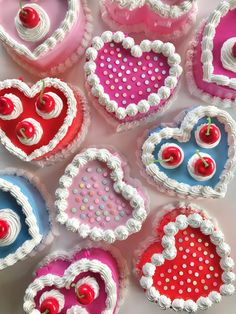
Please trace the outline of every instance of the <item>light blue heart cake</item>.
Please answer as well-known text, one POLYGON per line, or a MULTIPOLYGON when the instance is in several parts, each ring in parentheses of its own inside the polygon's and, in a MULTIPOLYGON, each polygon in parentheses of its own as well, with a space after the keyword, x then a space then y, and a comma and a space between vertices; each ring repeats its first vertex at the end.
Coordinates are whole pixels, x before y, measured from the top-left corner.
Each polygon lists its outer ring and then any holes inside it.
POLYGON ((228 185, 233 176, 236 165, 236 123, 228 113, 213 106, 200 106, 191 109, 180 114, 173 125, 162 125, 148 132, 142 144, 141 151, 142 173, 145 173, 151 183, 155 184, 158 189, 171 195, 177 195, 181 197, 198 198, 221 198, 225 196, 228 185))
POLYGON ((0 172, 0 270, 10 266, 36 252, 36 249, 42 248, 51 242, 53 238, 52 224, 49 212, 50 203, 50 199, 44 188, 34 176, 22 170, 10 168, 0 172))

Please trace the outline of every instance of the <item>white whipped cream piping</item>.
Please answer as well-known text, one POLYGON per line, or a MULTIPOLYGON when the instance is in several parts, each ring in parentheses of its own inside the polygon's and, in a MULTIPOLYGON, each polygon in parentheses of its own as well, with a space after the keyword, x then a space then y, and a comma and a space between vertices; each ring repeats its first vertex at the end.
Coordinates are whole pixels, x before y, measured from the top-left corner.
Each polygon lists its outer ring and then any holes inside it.
POLYGON ((59 305, 59 313, 61 312, 64 307, 65 301, 64 295, 62 293, 55 289, 49 291, 47 291, 42 294, 39 301, 40 305, 48 298, 54 298, 58 301, 59 305))
POLYGON ((99 286, 95 278, 88 276, 86 277, 85 277, 81 279, 77 282, 75 287, 76 287, 77 290, 81 285, 86 284, 90 286, 94 291, 95 295, 95 300, 98 297, 99 293, 99 286))
POLYGON ((32 124, 34 127, 35 134, 32 136, 34 137, 28 138, 20 136, 17 135, 17 137, 21 143, 25 145, 30 146, 37 144, 41 139, 43 135, 43 131, 41 126, 40 123, 35 120, 31 118, 26 118, 28 119, 25 119, 21 122, 26 121, 32 123, 32 124))
POLYGON ((174 147, 178 148, 181 152, 182 156, 181 160, 178 165, 171 165, 167 163, 163 162, 160 162, 161 166, 167 169, 174 169, 178 167, 179 167, 179 165, 183 162, 184 158, 184 153, 180 146, 176 145, 178 144, 172 143, 165 143, 167 144, 163 144, 160 149, 158 153, 158 158, 159 160, 163 159, 162 155, 164 150, 169 147, 171 146, 174 147))
POLYGON ((33 28, 28 28, 23 25, 20 19, 19 15, 20 11, 18 12, 16 17, 15 20, 15 24, 18 35, 24 40, 28 42, 37 42, 44 38, 47 34, 50 28, 50 20, 47 14, 44 9, 40 6, 36 4, 31 3, 29 4, 24 5, 22 9, 24 9, 24 7, 31 7, 36 10, 39 15, 39 22, 37 26, 33 28))
POLYGON ((3 247, 8 246, 13 243, 14 243, 21 230, 21 225, 19 216, 12 210, 10 209, 1 209, 0 212, 0 219, 2 219, 6 221, 8 223, 9 227, 9 231, 7 235, 2 239, 0 239, 0 247, 3 247))
POLYGON ((224 68, 228 70, 232 71, 236 73, 236 57, 234 57, 232 53, 232 49, 236 42, 236 37, 235 37, 227 40, 223 45, 221 49, 221 61, 224 68))
MULTIPOLYGON (((187 168, 189 172, 190 175, 197 181, 206 181, 210 179, 215 175, 216 169, 216 164, 215 164, 215 168, 213 173, 211 175, 207 176, 202 176, 198 175, 195 173, 195 169, 194 167, 196 162, 199 158, 200 157, 196 154, 195 154, 189 159, 188 163, 187 168)), ((203 158, 206 157, 210 158, 215 162, 213 158, 208 154, 200 152, 200 154, 203 158)))
POLYGON ((67 310, 66 314, 89 314, 86 309, 80 306, 76 305, 74 306, 73 306, 69 309, 67 310))
POLYGON ((61 98, 56 94, 52 92, 48 92, 44 94, 46 94, 50 96, 54 99, 55 103, 55 107, 50 113, 46 113, 41 111, 36 107, 36 111, 40 116, 46 120, 55 118, 59 116, 62 110, 63 106, 63 102, 61 98))
POLYGON ((8 98, 12 101, 14 105, 14 109, 12 113, 7 115, 1 115, 0 113, 0 118, 3 120, 11 120, 15 119, 20 116, 20 115, 23 111, 22 104, 21 100, 16 96, 13 94, 9 93, 9 94, 2 95, 7 98, 8 98))
MULTIPOLYGON (((197 143, 200 147, 210 149, 216 147, 219 143, 221 139, 221 132, 220 135, 217 141, 216 142, 211 144, 205 143, 201 140, 199 135, 201 128, 207 125, 208 124, 202 124, 199 126, 198 127, 195 132, 195 138, 197 143)), ((214 125, 216 124, 211 124, 214 125)), ((216 127, 218 128, 217 125, 216 127)))

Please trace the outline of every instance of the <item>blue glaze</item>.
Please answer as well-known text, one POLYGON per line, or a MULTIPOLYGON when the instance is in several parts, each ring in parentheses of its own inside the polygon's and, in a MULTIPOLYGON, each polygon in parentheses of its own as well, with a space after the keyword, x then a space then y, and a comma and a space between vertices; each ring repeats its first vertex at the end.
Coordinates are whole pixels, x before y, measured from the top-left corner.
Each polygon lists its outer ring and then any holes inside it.
MULTIPOLYGON (((40 232, 41 235, 46 236, 50 230, 50 226, 48 210, 45 201, 40 193, 27 179, 23 177, 19 177, 12 175, 1 175, 0 178, 6 180, 14 185, 19 187, 22 192, 27 198, 33 210, 34 215, 35 215, 40 232)), ((10 254, 15 252, 18 248, 22 246, 24 242, 31 239, 28 226, 25 221, 26 217, 24 214, 20 205, 18 205, 14 197, 8 192, 4 192, 0 190, 0 209, 8 208, 12 210, 17 213, 20 218, 22 228, 15 242, 8 246, 0 248, 0 258, 3 258, 10 254)))
MULTIPOLYGON (((225 164, 228 158, 228 146, 227 141, 228 135, 224 128, 224 124, 220 123, 217 118, 212 118, 212 123, 216 124, 219 128, 221 132, 221 140, 219 144, 215 147, 210 149, 206 149, 201 147, 196 143, 195 136, 195 132, 199 125, 207 123, 207 117, 199 120, 197 124, 194 127, 191 134, 191 138, 189 142, 185 143, 178 142, 178 141, 173 139, 165 140, 163 139, 155 148, 154 155, 153 153, 155 159, 158 159, 158 153, 162 145, 166 143, 174 143, 180 146, 184 152, 184 160, 182 164, 178 168, 174 169, 165 169, 159 162, 158 165, 159 169, 165 173, 168 177, 177 181, 183 183, 193 186, 197 185, 208 186, 214 188, 219 181, 222 172, 225 164), (191 177, 187 169, 187 164, 189 160, 195 153, 198 148, 201 152, 206 153, 213 157, 216 163, 216 172, 214 176, 210 180, 204 181, 198 181, 191 177)), ((159 132, 163 127, 159 127, 151 131, 149 135, 159 132)), ((180 127, 181 123, 176 126, 180 127)))

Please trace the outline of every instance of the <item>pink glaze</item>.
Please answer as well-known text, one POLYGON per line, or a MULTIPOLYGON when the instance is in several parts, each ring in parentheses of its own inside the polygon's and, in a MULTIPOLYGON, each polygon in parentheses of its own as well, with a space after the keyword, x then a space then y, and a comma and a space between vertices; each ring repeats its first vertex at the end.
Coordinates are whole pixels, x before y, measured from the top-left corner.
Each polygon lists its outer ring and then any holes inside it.
MULTIPOLYGON (((120 7, 111 0, 104 0, 104 6, 109 18, 115 22, 123 26, 137 26, 137 30, 133 29, 131 30, 136 32, 143 31, 148 32, 151 36, 149 37, 153 38, 159 35, 163 37, 170 35, 179 30, 182 31, 182 29, 186 23, 189 23, 189 17, 192 16, 194 11, 196 11, 195 4, 193 7, 188 13, 183 15, 178 18, 172 19, 174 18, 163 17, 156 12, 152 11, 149 5, 146 4, 142 7, 131 10, 120 7), (139 26, 143 25, 142 28, 139 26)), ((185 0, 163 0, 163 3, 166 3, 170 5, 177 4, 181 4, 185 0)))
MULTIPOLYGON (((99 50, 97 58, 95 62, 97 66, 96 73, 100 79, 100 83, 104 88, 105 93, 109 95, 111 100, 117 101, 119 107, 125 108, 132 103, 137 104, 141 100, 147 100, 149 95, 152 93, 157 93, 158 89, 164 85, 164 81, 169 74, 170 67, 167 62, 167 58, 162 55, 153 52, 143 53, 140 58, 134 57, 130 54, 130 50, 124 49, 121 44, 109 43, 111 44, 105 44, 103 48, 99 50)), ((158 106, 151 107, 147 114, 140 113, 133 117, 128 116, 122 121, 127 122, 140 119, 154 112, 158 111, 161 107, 165 105, 166 101, 162 100, 158 106)), ((113 113, 109 113, 116 119, 116 115, 113 113)))
POLYGON ((105 163, 96 160, 88 163, 80 170, 78 175, 73 180, 72 186, 69 189, 69 196, 67 200, 69 205, 66 212, 70 218, 76 218, 83 224, 88 224, 91 228, 95 227, 99 227, 105 230, 110 229, 114 230, 117 226, 125 224, 128 219, 132 217, 132 208, 126 200, 119 194, 115 192, 113 187, 114 181, 112 181, 110 177, 111 171, 105 163))
MULTIPOLYGON (((224 75, 230 78, 235 78, 235 73, 226 69, 222 66, 221 59, 220 60, 221 49, 225 41, 231 38, 236 36, 235 28, 231 26, 235 23, 236 17, 236 10, 232 10, 222 18, 216 30, 216 34, 213 42, 214 46, 213 51, 213 58, 214 74, 224 75)), ((223 99, 235 99, 236 95, 236 90, 232 89, 228 87, 218 85, 214 83, 208 83, 203 80, 203 66, 201 61, 202 49, 201 43, 203 35, 201 31, 198 40, 198 44, 195 50, 193 57, 193 71, 194 79, 198 88, 205 92, 209 93, 210 95, 219 97, 223 99)))
MULTIPOLYGON (((41 72, 48 72, 49 69, 63 62, 73 54, 79 47, 81 45, 85 30, 86 22, 84 11, 82 5, 81 5, 76 22, 63 41, 58 43, 54 48, 41 56, 36 60, 30 60, 26 55, 20 55, 6 45, 11 56, 12 55, 17 59, 19 63, 23 63, 41 72)), ((19 8, 19 2, 14 0, 8 0, 7 11, 7 15, 4 10, 0 10, 0 24, 10 36, 20 44, 22 44, 32 51, 41 44, 55 32, 65 17, 68 8, 67 1, 55 0, 42 0, 39 2, 35 2, 31 1, 31 3, 36 3, 42 7, 47 13, 50 19, 51 26, 48 35, 40 41, 35 43, 26 42, 20 38, 16 30, 14 20, 19 8)), ((0 6, 4 8, 3 0, 0 0, 0 6)))
MULTIPOLYGON (((99 248, 92 248, 90 249, 83 249, 74 254, 73 258, 66 258, 66 256, 63 260, 60 256, 47 264, 43 266, 36 271, 36 278, 39 278, 49 274, 53 274, 58 276, 63 277, 65 271, 71 264, 84 258, 91 260, 95 259, 101 262, 110 268, 113 278, 116 284, 117 290, 117 295, 119 295, 119 273, 118 266, 117 262, 110 252, 104 250, 99 248)), ((59 290, 63 294, 65 298, 65 304, 64 309, 59 313, 65 314, 68 309, 75 305, 79 305, 87 310, 91 314, 99 314, 106 309, 106 303, 105 303, 107 296, 105 284, 99 273, 96 273, 91 270, 91 271, 81 273, 77 276, 73 282, 76 284, 81 278, 89 276, 95 278, 99 286, 99 294, 98 298, 94 300, 94 302, 89 305, 82 305, 78 302, 75 291, 75 287, 71 287, 68 289, 58 289, 54 285, 43 289, 36 295, 35 300, 36 304, 36 308, 40 308, 39 301, 40 297, 45 291, 49 291, 53 289, 59 290)))

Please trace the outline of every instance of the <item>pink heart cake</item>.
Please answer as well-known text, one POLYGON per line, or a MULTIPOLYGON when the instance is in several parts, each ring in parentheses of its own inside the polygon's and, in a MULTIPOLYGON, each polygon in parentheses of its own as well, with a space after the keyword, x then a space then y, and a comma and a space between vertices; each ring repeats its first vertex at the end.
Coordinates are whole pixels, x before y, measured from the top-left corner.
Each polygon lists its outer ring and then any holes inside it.
POLYGON ((0 142, 5 146, 8 151, 24 161, 35 161, 42 165, 49 164, 64 158, 78 147, 86 135, 89 122, 89 115, 85 99, 81 91, 73 87, 71 87, 61 80, 52 78, 46 78, 31 87, 22 81, 14 79, 0 82, 0 142))
POLYGON ((205 310, 221 301, 222 296, 228 296, 233 294, 235 290, 233 283, 235 279, 235 274, 231 271, 234 265, 234 261, 230 256, 230 246, 225 242, 224 235, 215 222, 207 216, 206 212, 201 209, 196 205, 192 204, 179 203, 177 204, 171 204, 165 207, 162 214, 154 224, 154 230, 153 235, 140 245, 140 249, 136 252, 135 263, 135 271, 140 279, 140 285, 144 290, 149 301, 154 302, 163 310, 171 308, 175 311, 195 312, 199 310, 205 310))
POLYGON ((187 80, 189 89, 192 94, 211 104, 221 107, 227 108, 236 105, 236 32, 233 26, 236 16, 236 5, 235 1, 221 1, 217 8, 212 12, 204 24, 200 28, 187 53, 187 60, 186 64, 187 70, 187 80))
POLYGON ((136 126, 144 121, 148 122, 154 120, 167 109, 171 102, 173 95, 178 84, 182 69, 180 65, 181 60, 180 56, 176 53, 174 45, 170 43, 164 43, 159 40, 152 41, 144 40, 139 45, 135 43, 134 39, 126 36, 120 31, 113 33, 107 30, 99 37, 95 37, 92 42, 92 46, 86 50, 87 61, 85 68, 87 87, 93 102, 105 115, 108 120, 112 120, 116 126, 118 131, 136 126))
POLYGON ((152 184, 161 191, 168 194, 185 198, 223 198, 226 194, 228 185, 232 179, 236 168, 236 124, 232 117, 225 111, 213 106, 200 106, 186 110, 178 115, 173 124, 162 124, 146 132, 140 141, 141 143, 139 150, 141 172, 148 180, 152 184))
POLYGON ((87 4, 86 0, 52 0, 28 1, 8 0, 6 5, 5 0, 0 0, 1 11, 0 12, 0 39, 6 48, 8 52, 18 64, 34 74, 41 77, 58 75, 73 65, 81 56, 84 52, 91 38, 92 30, 92 19, 87 4))
POLYGON ((140 182, 130 178, 126 162, 116 153, 107 149, 90 148, 76 156, 70 164, 66 167, 64 175, 59 179, 59 187, 56 191, 56 199, 55 204, 58 211, 57 221, 65 226, 68 230, 79 233, 82 238, 90 237, 94 241, 102 240, 111 243, 117 240, 125 240, 129 235, 139 231, 147 215, 147 199, 142 189, 140 182))
POLYGON ((160 38, 164 40, 175 40, 181 37, 187 33, 196 19, 197 9, 197 0, 118 0, 100 0, 101 10, 103 20, 114 30, 118 29, 128 33, 132 32, 145 32, 145 35, 149 38, 160 38))
POLYGON ((76 248, 72 253, 64 252, 58 252, 47 257, 40 265, 35 273, 34 279, 25 292, 24 303, 24 311, 29 314, 38 314, 42 313, 55 314, 113 314, 118 313, 119 308, 123 300, 128 278, 128 273, 127 264, 117 249, 110 247, 105 247, 87 245, 76 248))

